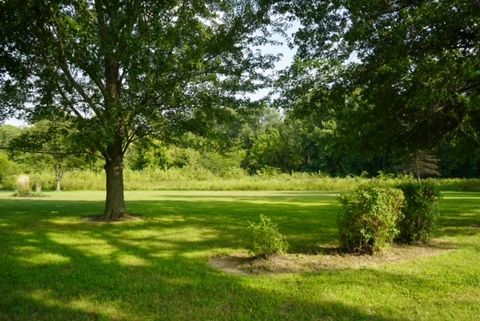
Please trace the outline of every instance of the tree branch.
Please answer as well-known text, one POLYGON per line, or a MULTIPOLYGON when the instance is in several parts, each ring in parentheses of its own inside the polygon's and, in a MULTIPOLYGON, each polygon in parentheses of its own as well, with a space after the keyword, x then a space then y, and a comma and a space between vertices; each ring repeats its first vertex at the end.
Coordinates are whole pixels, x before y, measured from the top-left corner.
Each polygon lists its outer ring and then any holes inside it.
POLYGON ((148 135, 154 132, 154 130, 146 130, 144 134, 140 135, 138 135, 141 129, 141 127, 137 127, 129 136, 128 134, 122 147, 122 153, 125 153, 131 144, 148 135))
POLYGON ((76 109, 70 99, 67 98, 65 93, 61 87, 59 87, 59 92, 62 97, 66 102, 67 103, 66 106, 78 117, 82 119, 85 119, 81 113, 76 109))
POLYGON ((75 79, 72 75, 65 57, 61 53, 60 62, 60 67, 70 83, 94 112, 102 121, 103 123, 103 114, 101 111, 92 100, 90 96, 88 96, 81 86, 75 79))
MULTIPOLYGON (((62 40, 62 36, 60 30, 59 24, 53 16, 52 21, 53 32, 57 38, 57 45, 59 52, 59 62, 60 68, 63 72, 69 82, 73 87, 90 107, 103 123, 103 114, 96 104, 95 104, 91 98, 84 90, 81 85, 77 82, 72 74, 65 54, 64 45, 62 40)), ((89 73, 84 70, 87 74, 89 73)))
POLYGON ((58 155, 59 156, 78 155, 82 155, 89 154, 88 152, 82 151, 63 152, 59 152, 44 150, 24 149, 19 148, 15 149, 10 147, 0 146, 0 150, 5 150, 17 152, 31 153, 38 154, 58 155))

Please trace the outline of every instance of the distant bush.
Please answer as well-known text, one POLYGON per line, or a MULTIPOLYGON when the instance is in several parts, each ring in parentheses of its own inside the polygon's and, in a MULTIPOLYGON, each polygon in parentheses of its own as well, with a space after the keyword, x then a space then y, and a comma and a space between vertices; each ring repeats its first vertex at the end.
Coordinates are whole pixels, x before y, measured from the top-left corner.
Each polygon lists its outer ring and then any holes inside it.
POLYGON ((24 175, 20 175, 17 179, 16 183, 17 191, 17 195, 20 196, 25 196, 29 195, 31 191, 30 180, 28 176, 24 175))
POLYGON ((251 254, 256 256, 267 257, 279 253, 284 253, 287 249, 288 245, 283 235, 279 231, 277 225, 272 222, 269 218, 263 215, 260 215, 259 222, 255 223, 250 222, 248 231, 250 239, 248 245, 248 249, 251 254))
POLYGON ((428 242, 431 237, 435 221, 438 215, 438 203, 440 195, 438 187, 431 183, 425 182, 421 183, 411 183, 399 185, 399 188, 403 191, 405 199, 404 206, 402 210, 403 214, 398 223, 398 227, 400 231, 396 241, 400 243, 410 244, 418 242, 428 242))
POLYGON ((389 246, 398 234, 398 230, 396 224, 401 215, 401 209, 404 199, 402 191, 396 189, 380 187, 375 187, 371 185, 363 185, 354 191, 348 194, 339 197, 342 208, 338 215, 338 224, 340 240, 340 246, 342 250, 352 253, 361 254, 372 254, 389 246))

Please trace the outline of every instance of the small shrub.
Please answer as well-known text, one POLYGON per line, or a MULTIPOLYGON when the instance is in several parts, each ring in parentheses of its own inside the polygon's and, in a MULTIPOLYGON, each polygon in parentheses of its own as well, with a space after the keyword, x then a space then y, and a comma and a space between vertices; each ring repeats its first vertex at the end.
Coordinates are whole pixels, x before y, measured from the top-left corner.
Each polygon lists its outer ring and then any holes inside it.
POLYGON ((287 249, 288 245, 283 235, 279 231, 277 225, 264 215, 260 215, 259 222, 255 223, 249 222, 249 229, 250 241, 248 245, 248 249, 251 254, 256 256, 267 257, 279 253, 284 253, 287 249))
POLYGON ((17 191, 17 195, 20 196, 25 196, 30 194, 31 190, 29 177, 26 175, 20 175, 17 179, 16 183, 17 191))
POLYGON ((420 242, 424 243, 429 241, 433 230, 435 221, 438 215, 438 203, 440 195, 439 190, 436 186, 431 183, 409 183, 398 186, 403 192, 405 197, 404 206, 402 210, 403 214, 398 223, 398 227, 400 231, 396 241, 400 243, 409 244, 420 242))
POLYGON ((338 224, 340 240, 340 246, 342 250, 352 253, 361 254, 372 254, 389 246, 398 234, 396 223, 401 215, 401 209, 404 198, 401 190, 389 188, 377 187, 365 185, 348 194, 339 197, 342 208, 338 215, 338 224))

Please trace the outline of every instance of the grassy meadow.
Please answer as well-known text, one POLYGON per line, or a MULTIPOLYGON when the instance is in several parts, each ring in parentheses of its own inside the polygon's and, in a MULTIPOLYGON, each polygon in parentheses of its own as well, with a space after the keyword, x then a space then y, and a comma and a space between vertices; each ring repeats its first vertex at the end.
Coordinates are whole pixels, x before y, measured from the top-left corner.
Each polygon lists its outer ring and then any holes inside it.
MULTIPOLYGON (((258 173, 254 175, 249 175, 243 170, 235 169, 223 176, 214 175, 210 171, 199 168, 189 169, 171 168, 166 170, 154 169, 136 170, 126 169, 124 173, 125 183, 125 189, 132 191, 157 190, 192 190, 215 191, 307 191, 350 191, 362 184, 369 183, 391 187, 408 182, 414 182, 414 177, 381 175, 371 178, 357 176, 337 177, 331 177, 322 173, 307 173, 303 172, 281 173, 258 173)), ((79 170, 66 172, 62 180, 61 186, 63 191, 72 191, 87 190, 101 191, 105 189, 105 171, 79 170)), ((431 178, 423 181, 430 181, 438 185, 441 190, 448 191, 480 191, 480 179, 476 178, 467 179, 463 178, 431 178)), ((55 189, 55 174, 51 171, 28 173, 32 187, 38 184, 46 191, 55 189)), ((18 173, 4 176, 0 181, 0 190, 15 190, 18 173)))
POLYGON ((0 192, 0 320, 231 320, 360 320, 383 321, 424 320, 478 320, 480 310, 480 192, 444 192, 441 202, 441 216, 434 240, 454 249, 440 255, 358 269, 325 270, 317 273, 254 275, 229 274, 212 268, 208 263, 208 257, 244 251, 248 221, 257 219, 259 214, 265 214, 276 222, 290 244, 292 253, 310 253, 323 246, 336 244, 336 213, 339 206, 334 192, 291 192, 128 191, 126 195, 130 213, 141 215, 143 219, 109 224, 86 222, 83 218, 102 212, 104 192, 82 191, 78 192, 48 192, 41 198, 13 198, 10 192, 0 192))

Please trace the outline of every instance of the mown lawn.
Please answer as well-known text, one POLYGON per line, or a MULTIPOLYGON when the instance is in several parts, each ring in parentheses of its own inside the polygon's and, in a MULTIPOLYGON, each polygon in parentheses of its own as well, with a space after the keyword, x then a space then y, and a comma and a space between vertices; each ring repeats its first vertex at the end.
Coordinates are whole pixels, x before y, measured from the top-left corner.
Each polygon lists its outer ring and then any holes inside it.
POLYGON ((298 192, 127 192, 129 211, 143 215, 143 220, 109 224, 84 222, 83 217, 100 213, 103 205, 103 192, 75 192, 47 193, 48 197, 32 199, 14 199, 6 192, 0 193, 0 320, 301 320, 362 320, 385 321, 416 320, 480 320, 480 193, 444 193, 441 205, 441 217, 436 235, 437 240, 456 248, 438 256, 362 269, 328 270, 319 273, 285 274, 255 276, 226 274, 210 267, 207 260, 210 256, 241 251, 244 247, 248 220, 256 220, 259 214, 265 214, 273 219, 291 243, 293 252, 308 252, 336 241, 336 213, 338 206, 334 193, 298 192))

